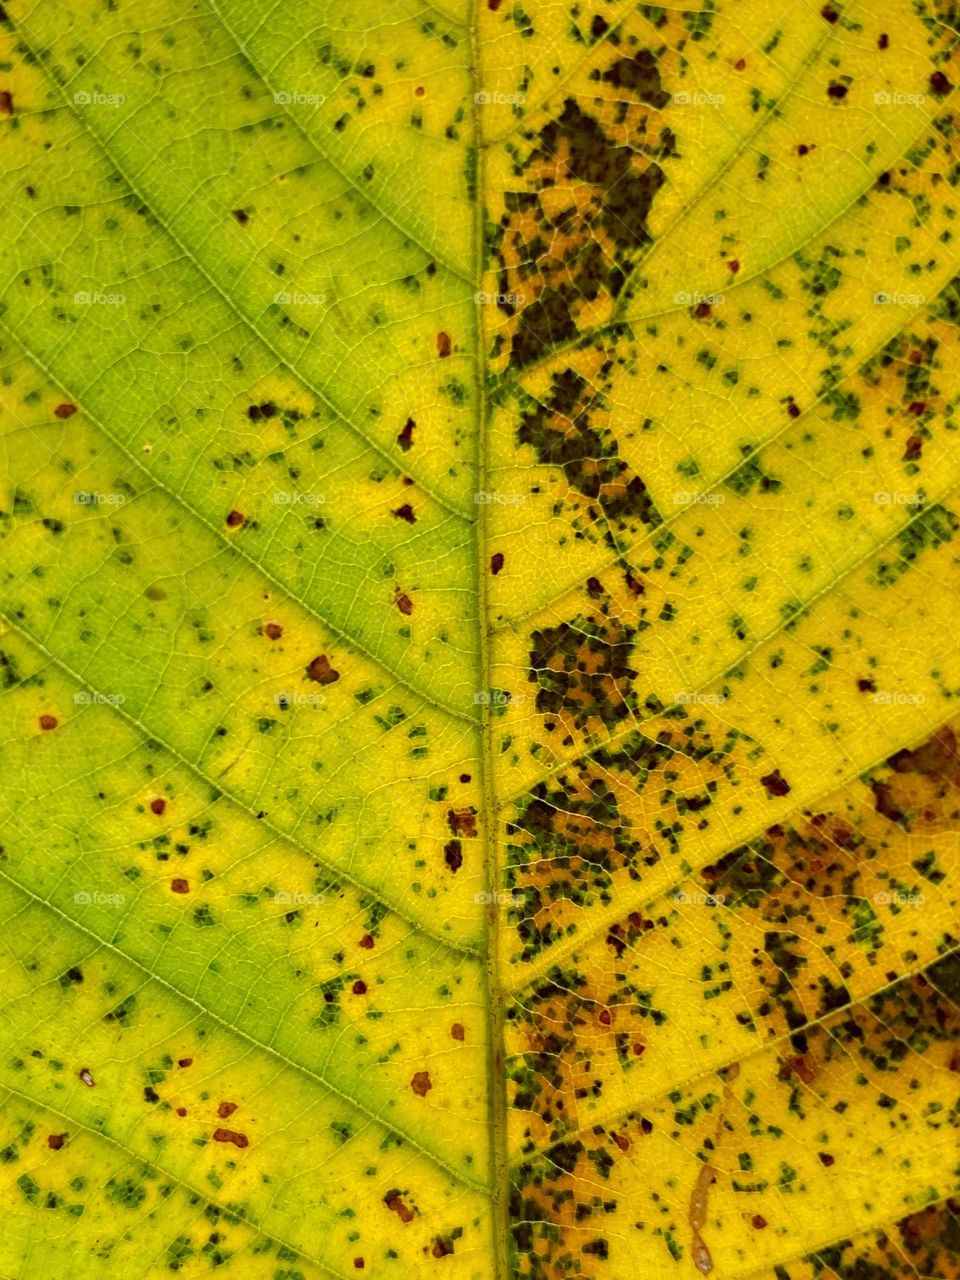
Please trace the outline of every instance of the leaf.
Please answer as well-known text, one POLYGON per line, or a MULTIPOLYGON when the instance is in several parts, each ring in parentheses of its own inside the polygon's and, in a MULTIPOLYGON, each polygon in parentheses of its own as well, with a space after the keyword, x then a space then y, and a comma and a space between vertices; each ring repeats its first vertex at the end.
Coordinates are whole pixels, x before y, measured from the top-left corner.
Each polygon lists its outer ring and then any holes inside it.
POLYGON ((0 1162, 4 1167, 0 1273, 35 1280, 133 1275, 305 1280, 352 1276, 624 1280, 635 1275, 801 1280, 960 1275, 956 1141, 960 1063, 958 505, 957 7, 947 0, 772 6, 762 0, 694 0, 684 9, 607 0, 278 4, 9 0, 0 11, 2 457, 0 1162))

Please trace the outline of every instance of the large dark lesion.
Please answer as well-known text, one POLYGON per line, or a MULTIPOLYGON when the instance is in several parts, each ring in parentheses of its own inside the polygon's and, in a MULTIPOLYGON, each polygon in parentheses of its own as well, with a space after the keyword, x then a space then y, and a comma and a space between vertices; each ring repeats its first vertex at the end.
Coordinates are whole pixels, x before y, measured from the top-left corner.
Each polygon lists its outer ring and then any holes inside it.
MULTIPOLYGON (((572 367, 553 374, 549 395, 522 411, 518 432, 518 443, 532 447, 541 463, 561 468, 570 486, 594 505, 594 520, 606 526, 606 540, 616 547, 615 533, 629 523, 657 527, 662 519, 643 481, 620 456, 616 435, 602 420, 611 416, 604 394, 572 367)), ((600 369, 601 379, 613 371, 611 367, 600 369)))

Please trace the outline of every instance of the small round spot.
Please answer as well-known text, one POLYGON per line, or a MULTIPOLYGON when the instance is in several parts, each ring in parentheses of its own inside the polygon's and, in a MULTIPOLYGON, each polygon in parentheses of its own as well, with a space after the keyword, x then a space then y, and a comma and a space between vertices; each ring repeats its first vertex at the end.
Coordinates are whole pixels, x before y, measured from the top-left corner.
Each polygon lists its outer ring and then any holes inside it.
POLYGON ((50 731, 56 728, 58 724, 58 720, 55 716, 48 714, 44 714, 39 717, 40 728, 44 731, 50 731))
POLYGON ((241 526, 245 521, 245 516, 240 512, 236 510, 231 510, 226 517, 226 523, 228 527, 235 528, 241 526))
POLYGON ((189 894, 189 883, 186 879, 180 878, 176 878, 171 881, 171 891, 178 894, 189 894))
POLYGON ((56 418, 63 420, 67 420, 76 414, 78 410, 76 405, 71 403, 61 403, 56 407, 54 411, 56 418))
POLYGON ((150 810, 156 815, 162 815, 166 808, 166 800, 161 797, 156 797, 150 803, 150 810))

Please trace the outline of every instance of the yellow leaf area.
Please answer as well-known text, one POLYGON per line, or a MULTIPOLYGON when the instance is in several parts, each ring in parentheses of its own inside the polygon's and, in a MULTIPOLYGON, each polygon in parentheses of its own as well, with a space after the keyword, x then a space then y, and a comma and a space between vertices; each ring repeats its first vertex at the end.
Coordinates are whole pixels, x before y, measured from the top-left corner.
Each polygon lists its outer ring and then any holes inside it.
POLYGON ((960 11, 952 0, 698 0, 672 7, 617 0, 272 0, 4 0, 0 15, 0 880, 0 1275, 12 1279, 431 1280, 957 1280, 960 1276, 960 605, 960 253, 958 246, 960 11))

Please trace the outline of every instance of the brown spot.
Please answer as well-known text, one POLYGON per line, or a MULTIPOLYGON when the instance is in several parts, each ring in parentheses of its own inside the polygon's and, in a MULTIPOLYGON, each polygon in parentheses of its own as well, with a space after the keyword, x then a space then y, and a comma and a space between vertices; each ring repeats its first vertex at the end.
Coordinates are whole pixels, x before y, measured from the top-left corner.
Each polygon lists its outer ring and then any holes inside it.
POLYGON ((54 409, 55 417, 61 420, 67 420, 76 414, 77 410, 77 405, 70 403, 61 403, 54 409))
POLYGON ((695 1266, 704 1275, 709 1273, 714 1267, 709 1250, 700 1233, 705 1225, 707 1218, 707 1203, 709 1188, 715 1180, 715 1171, 711 1165, 705 1163, 700 1170, 691 1198, 689 1212, 689 1220, 692 1231, 692 1253, 695 1266))
POLYGON ((914 461, 922 455, 923 440, 921 436, 917 435, 913 435, 907 440, 903 456, 902 461, 914 461))
POLYGON ((490 11, 494 12, 498 11, 503 0, 487 0, 487 6, 490 11))
POLYGON ((743 71, 746 67, 746 60, 741 57, 734 64, 734 69, 738 71, 743 71))
POLYGON ((271 640, 277 640, 281 638, 283 634, 283 627, 279 624, 275 622, 269 622, 264 627, 264 634, 271 640))
POLYGON ((356 1257, 353 1261, 354 1268, 360 1270, 364 1269, 365 1265, 365 1260, 361 1257, 356 1257))
POLYGON ((56 728, 58 724, 58 720, 55 716, 48 714, 44 714, 39 717, 39 724, 41 729, 45 731, 49 731, 56 728))
POLYGON ((405 504, 391 512, 396 517, 403 520, 411 525, 416 522, 416 517, 413 509, 410 504, 405 504))
POLYGON ((827 93, 830 98, 836 101, 841 101, 846 98, 849 90, 847 85, 834 80, 827 88, 827 93))
POLYGON ((358 995, 366 994, 367 990, 367 984, 362 980, 358 980, 353 983, 352 990, 353 994, 358 995))
POLYGON ((504 554, 497 552, 491 558, 491 571, 494 576, 498 575, 504 564, 504 554))
POLYGON ((440 358, 446 358, 451 354, 452 348, 452 344, 450 336, 445 332, 441 331, 437 336, 437 351, 440 358))
POLYGON ((952 84, 942 71, 937 71, 930 76, 930 86, 932 91, 939 96, 943 96, 950 92, 952 84))
POLYGON ((95 1081, 89 1069, 85 1067, 78 1072, 79 1079, 88 1087, 95 1087, 95 1081))
POLYGON ((709 303, 703 302, 699 302, 695 308, 694 312, 695 318, 701 319, 708 318, 712 315, 712 309, 709 303))
POLYGON ((402 1223, 407 1224, 412 1221, 414 1217, 414 1213, 405 1202, 399 1190, 391 1190, 384 1198, 384 1202, 389 1210, 396 1213, 400 1218, 402 1223))
POLYGON ((181 1117, 187 1116, 188 1112, 186 1107, 181 1106, 181 1107, 176 1108, 176 1114, 181 1117))
POLYGON ((408 595, 401 593, 396 598, 396 605, 400 612, 406 616, 410 616, 413 611, 413 603, 408 595))
POLYGON ((451 1037, 458 1041, 464 1041, 465 1037, 465 1029, 463 1025, 459 1023, 454 1023, 451 1028, 451 1037))
POLYGON ((68 1136, 65 1132, 60 1134, 52 1134, 48 1135, 47 1143, 49 1148, 53 1150, 58 1150, 62 1149, 68 1136))
POLYGON ((248 1147, 249 1143, 249 1139, 245 1134, 223 1128, 218 1128, 213 1135, 214 1141, 222 1143, 231 1143, 241 1149, 248 1147))
POLYGON ((811 1084, 816 1078, 816 1071, 812 1060, 805 1055, 799 1055, 783 1061, 778 1073, 778 1079, 787 1080, 792 1075, 798 1076, 804 1084, 811 1084))
POLYGON ((792 401, 787 405, 787 411, 790 417, 795 419, 799 417, 802 411, 797 403, 792 401))
POLYGON ((433 1257, 437 1258, 441 1258, 453 1252, 452 1247, 448 1243, 443 1240, 438 1238, 433 1244, 432 1253, 433 1257))
POLYGON ((611 1135, 619 1148, 623 1151, 627 1151, 629 1149, 630 1145, 629 1139, 624 1135, 613 1133, 611 1135))
POLYGON ((429 1071, 420 1071, 415 1073, 411 1081, 411 1087, 414 1093, 421 1097, 425 1096, 431 1090, 432 1086, 429 1071))
POLYGON ((249 220, 249 216, 244 209, 236 209, 232 211, 232 215, 240 225, 245 225, 249 220))
POLYGON ((767 1225, 767 1221, 762 1215, 756 1214, 751 1219, 751 1225, 756 1229, 764 1229, 767 1225))
POLYGON ((884 50, 888 48, 889 44, 889 36, 885 33, 881 33, 878 39, 878 49, 884 50))
POLYGON ((464 810, 448 810, 447 819, 450 830, 455 835, 461 835, 467 838, 472 838, 477 836, 476 810, 472 807, 464 810))
POLYGON ((227 1118, 237 1110, 237 1104, 229 1101, 221 1101, 218 1107, 217 1113, 219 1118, 227 1118))
POLYGON ((416 424, 412 418, 408 418, 402 430, 397 437, 397 441, 403 451, 406 452, 412 447, 413 441, 413 434, 416 424))
POLYGON ((306 674, 308 678, 322 685, 331 685, 340 679, 340 673, 333 668, 329 660, 325 654, 321 654, 313 659, 306 669, 306 674))
POLYGON ((161 797, 156 797, 150 803, 151 812, 157 815, 161 815, 164 813, 166 806, 166 800, 161 797))
POLYGON ((423 97, 425 93, 425 89, 422 85, 416 87, 415 92, 415 96, 419 97, 423 97))
POLYGON ((462 847, 459 840, 454 840, 447 843, 444 848, 444 859, 447 866, 452 872, 457 872, 463 863, 462 847))
POLYGON ((779 769, 774 769, 771 773, 760 778, 761 783, 771 796, 783 796, 791 792, 791 788, 782 775, 779 769))
POLYGON ((820 1161, 825 1167, 831 1167, 835 1162, 835 1157, 825 1152, 821 1152, 817 1154, 820 1161))
POLYGON ((190 1067, 193 1063, 193 1059, 189 1057, 185 1057, 178 1060, 178 1067, 182 1068, 186 1068, 190 1067))
POLYGON ((229 527, 234 528, 242 525, 245 521, 245 516, 240 512, 236 510, 231 510, 226 517, 226 523, 229 527))
POLYGON ((14 110, 12 94, 8 91, 0 91, 0 113, 8 116, 12 115, 14 110))
POLYGON ((824 20, 831 24, 835 24, 839 18, 839 13, 828 4, 825 4, 820 11, 824 20))
POLYGON ((871 678, 860 678, 857 682, 857 687, 860 692, 876 692, 876 684, 871 678))
POLYGON ((740 272, 741 264, 738 259, 728 260, 727 265, 728 269, 731 273, 736 274, 740 272))
POLYGON ((188 879, 180 878, 174 878, 171 882, 171 891, 178 894, 186 894, 190 891, 188 879))
POLYGON ((372 935, 366 934, 358 943, 359 946, 365 949, 373 949, 374 945, 374 939, 372 935))

